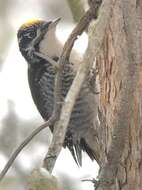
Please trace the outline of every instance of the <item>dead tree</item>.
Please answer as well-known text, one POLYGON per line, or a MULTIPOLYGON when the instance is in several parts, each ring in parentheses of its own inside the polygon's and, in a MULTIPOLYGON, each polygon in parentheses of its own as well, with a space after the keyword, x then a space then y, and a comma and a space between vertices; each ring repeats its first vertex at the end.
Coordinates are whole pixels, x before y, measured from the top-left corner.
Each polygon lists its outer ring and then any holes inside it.
POLYGON ((118 1, 116 0, 111 16, 109 24, 106 30, 101 51, 97 57, 97 63, 99 70, 100 91, 99 112, 100 124, 99 129, 99 140, 101 147, 101 166, 102 168, 99 175, 102 180, 102 188, 98 187, 99 190, 101 189, 128 190, 134 189, 138 190, 142 188, 142 129, 141 125, 142 117, 141 107, 142 97, 142 71, 141 67, 142 53, 142 1, 132 0, 118 1), (103 174, 107 171, 107 175, 103 174))

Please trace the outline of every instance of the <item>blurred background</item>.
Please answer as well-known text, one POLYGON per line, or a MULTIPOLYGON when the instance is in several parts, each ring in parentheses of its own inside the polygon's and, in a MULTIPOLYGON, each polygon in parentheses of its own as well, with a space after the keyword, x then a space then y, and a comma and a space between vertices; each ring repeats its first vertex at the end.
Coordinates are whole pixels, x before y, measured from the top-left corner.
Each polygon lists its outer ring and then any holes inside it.
MULTIPOLYGON (((57 29, 57 37, 64 43, 76 23, 87 8, 87 0, 75 1, 77 0, 25 0, 27 1, 19 0, 1 0, 0 3, 0 80, 0 153, 0 171, 4 167, 11 154, 24 138, 25 138, 38 126, 43 123, 43 121, 38 112, 32 100, 28 85, 27 76, 27 65, 24 59, 19 52, 16 35, 19 27, 29 19, 38 18, 46 20, 53 20, 61 16, 62 19, 57 29)), ((32 141, 21 153, 16 160, 3 181, 0 185, 0 190, 26 190, 26 183, 28 175, 33 168, 40 166, 45 155, 52 137, 51 132, 47 129, 36 136, 32 141)), ((63 149, 58 159, 54 170, 54 174, 59 177, 64 185, 64 189, 69 189, 76 190, 89 188, 90 190, 93 189, 93 185, 89 182, 79 182, 83 179, 90 179, 97 176, 98 168, 97 164, 89 159, 85 153, 83 156, 83 167, 81 168, 77 167, 72 157, 67 149, 63 149)), ((87 45, 87 35, 83 34, 76 43, 74 47, 80 54, 83 54, 87 45)))

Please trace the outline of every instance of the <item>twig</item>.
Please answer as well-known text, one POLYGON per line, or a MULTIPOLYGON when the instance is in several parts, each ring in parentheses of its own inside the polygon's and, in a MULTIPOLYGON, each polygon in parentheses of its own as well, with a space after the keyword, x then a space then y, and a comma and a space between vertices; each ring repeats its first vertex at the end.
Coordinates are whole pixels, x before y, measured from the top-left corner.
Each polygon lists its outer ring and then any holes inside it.
POLYGON ((92 10, 88 10, 85 14, 81 19, 80 21, 70 35, 63 48, 63 51, 60 57, 58 62, 59 64, 59 69, 56 77, 54 91, 56 92, 54 93, 55 99, 54 112, 59 114, 61 109, 61 104, 58 102, 62 102, 61 92, 62 82, 62 72, 63 68, 66 63, 69 63, 69 57, 73 46, 75 41, 78 37, 78 36, 82 34, 82 33, 86 28, 92 19, 92 18, 94 15, 95 9, 93 13, 92 10))
POLYGON ((93 184, 97 184, 99 182, 94 178, 92 179, 83 179, 80 181, 85 182, 92 182, 93 184))
POLYGON ((74 43, 78 36, 79 35, 84 31, 94 16, 95 12, 97 12, 97 10, 90 10, 86 12, 86 13, 75 28, 69 37, 63 48, 63 52, 59 60, 59 68, 55 82, 55 102, 54 111, 58 113, 61 111, 60 119, 59 120, 54 128, 53 139, 43 163, 43 167, 47 169, 48 171, 52 172, 53 169, 57 158, 61 150, 63 142, 65 137, 66 131, 70 118, 71 113, 77 97, 80 91, 82 85, 89 71, 89 69, 92 64, 94 60, 94 56, 93 55, 90 59, 88 56, 89 51, 90 47, 88 45, 88 50, 85 55, 84 60, 78 71, 74 80, 67 95, 63 104, 62 108, 61 109, 61 104, 56 103, 61 101, 61 97, 62 77, 62 70, 65 64, 69 63, 69 57, 74 43))
POLYGON ((1 172, 0 175, 0 181, 2 181, 2 180, 9 169, 15 160, 16 158, 20 153, 23 148, 36 136, 39 132, 48 127, 51 125, 55 125, 54 124, 56 120, 56 118, 55 117, 51 117, 48 121, 43 124, 36 129, 24 140, 12 154, 4 168, 1 172))
POLYGON ((50 63, 53 67, 54 68, 56 69, 54 70, 58 70, 59 66, 59 64, 47 55, 41 54, 43 53, 35 52, 34 53, 34 54, 44 59, 50 63))

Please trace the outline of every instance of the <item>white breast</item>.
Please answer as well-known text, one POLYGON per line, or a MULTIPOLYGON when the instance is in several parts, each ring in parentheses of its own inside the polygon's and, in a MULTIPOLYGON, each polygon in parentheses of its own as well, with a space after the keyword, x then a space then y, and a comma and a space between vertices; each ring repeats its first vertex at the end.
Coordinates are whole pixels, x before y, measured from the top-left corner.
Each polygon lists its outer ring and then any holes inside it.
POLYGON ((50 30, 45 34, 45 35, 43 40, 41 41, 40 46, 40 52, 51 57, 54 56, 60 56, 60 55, 62 51, 62 47, 63 49, 62 45, 57 38, 55 32, 55 28, 50 30))
MULTIPOLYGON (((54 29, 52 29, 45 34, 44 38, 41 42, 40 44, 40 48, 39 48, 41 53, 49 56, 50 57, 58 56, 59 57, 61 55, 63 47, 63 44, 57 39, 55 29, 56 31, 55 27, 54 29)), ((75 70, 77 69, 79 64, 81 61, 81 55, 76 52, 77 51, 72 50, 70 58, 70 60, 75 66, 75 70)))

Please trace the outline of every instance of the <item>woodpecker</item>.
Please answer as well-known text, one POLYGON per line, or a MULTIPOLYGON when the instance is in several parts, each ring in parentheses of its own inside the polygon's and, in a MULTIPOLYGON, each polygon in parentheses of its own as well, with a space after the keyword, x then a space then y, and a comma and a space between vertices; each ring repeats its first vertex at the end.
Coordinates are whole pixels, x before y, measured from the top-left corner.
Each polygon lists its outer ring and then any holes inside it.
MULTIPOLYGON (((28 21, 22 25, 19 29, 17 34, 19 49, 21 53, 27 62, 28 66, 28 80, 31 93, 34 102, 37 108, 44 120, 48 120, 52 114, 53 110, 54 100, 54 83, 56 72, 54 66, 48 61, 42 57, 37 55, 35 52, 39 52, 43 55, 48 55, 52 59, 57 62, 62 51, 63 46, 56 36, 56 27, 60 20, 58 19, 54 21, 34 20, 28 21)), ((82 150, 86 152, 92 160, 97 159, 95 152, 91 148, 88 143, 91 138, 87 135, 93 125, 94 115, 94 94, 91 93, 88 87, 86 82, 83 86, 79 95, 77 99, 73 110, 71 116, 65 138, 63 146, 64 148, 68 147, 76 163, 80 166, 82 165, 82 150), (88 138, 89 140, 85 140, 88 138)), ((63 98, 65 97, 71 85, 75 75, 75 65, 77 64, 75 51, 71 56, 70 60, 70 64, 66 64, 63 70, 62 93, 63 98)), ((50 129, 53 133, 53 126, 50 126, 50 129)))

